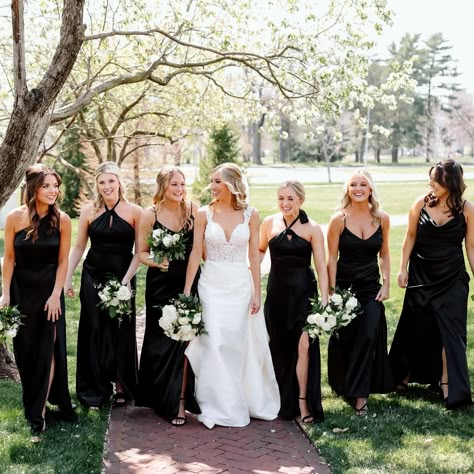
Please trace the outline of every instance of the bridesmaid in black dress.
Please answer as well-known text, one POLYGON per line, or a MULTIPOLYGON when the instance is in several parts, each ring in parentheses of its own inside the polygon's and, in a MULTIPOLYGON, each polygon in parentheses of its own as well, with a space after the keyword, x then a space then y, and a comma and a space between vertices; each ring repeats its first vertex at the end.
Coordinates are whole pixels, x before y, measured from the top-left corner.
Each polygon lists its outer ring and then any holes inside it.
POLYGON ((389 216, 380 209, 372 177, 367 171, 362 170, 352 175, 345 185, 340 209, 331 219, 328 226, 328 267, 329 283, 331 288, 352 289, 362 306, 362 312, 347 326, 340 329, 337 336, 332 336, 329 341, 328 352, 328 376, 329 384, 336 393, 343 396, 354 406, 356 415, 366 415, 368 410, 367 401, 370 393, 385 393, 391 390, 393 385, 387 354, 387 330, 384 306, 382 302, 389 297, 390 275, 389 236, 389 216), (382 284, 380 284, 379 266, 382 277, 382 284))
POLYGON ((445 160, 430 168, 430 193, 417 199, 410 210, 408 227, 404 238, 398 283, 406 292, 402 312, 390 351, 390 360, 398 391, 406 391, 409 381, 438 386, 448 409, 471 404, 471 393, 466 354, 467 335, 466 320, 469 276, 466 272, 462 247, 463 239, 471 270, 474 270, 474 205, 462 198, 465 188, 462 166, 454 160, 445 160))
MULTIPOLYGON (((166 166, 160 169, 156 179, 157 186, 153 199, 154 205, 144 211, 140 224, 139 241, 139 253, 141 262, 148 266, 146 285, 146 327, 140 360, 139 381, 139 404, 153 408, 157 415, 162 416, 176 426, 182 426, 186 421, 185 410, 197 413, 201 412, 194 397, 194 376, 184 354, 187 345, 174 340, 164 334, 163 330, 159 325, 162 307, 168 304, 182 292, 185 280, 187 264, 193 243, 193 226, 194 216, 198 208, 198 204, 186 200, 186 191, 185 176, 179 168, 172 166, 166 166), (187 239, 185 260, 166 260, 161 263, 154 263, 146 239, 152 230, 160 228, 172 234, 181 233, 187 239)), ((193 286, 196 291, 197 277, 193 286)))
POLYGON ((76 421, 76 416, 72 407, 68 386, 64 296, 62 292, 66 274, 71 235, 71 223, 69 217, 58 209, 56 202, 59 195, 60 178, 56 172, 39 163, 27 168, 24 204, 7 215, 4 238, 5 250, 3 265, 3 293, 0 306, 16 305, 25 317, 13 342, 15 357, 22 383, 24 411, 33 433, 37 434, 45 430, 46 401, 59 406, 59 414, 65 421, 76 421))
POLYGON ((91 245, 83 264, 80 294, 81 310, 78 334, 76 388, 78 399, 85 406, 96 409, 109 402, 113 389, 112 382, 115 382, 114 404, 119 407, 134 398, 137 381, 137 358, 135 324, 135 302, 132 298, 132 313, 130 318, 124 317, 120 325, 117 318, 111 319, 107 310, 99 309, 98 285, 106 283, 108 274, 113 274, 124 284, 134 288, 134 276, 139 264, 138 254, 134 256, 132 252, 138 233, 138 227, 142 211, 140 207, 126 201, 119 175, 120 171, 115 162, 106 162, 97 167, 95 180, 96 196, 94 203, 85 205, 81 212, 76 243, 71 254, 65 294, 73 298, 72 275, 84 252, 89 238, 91 245))
POLYGON ((299 181, 286 181, 278 189, 278 201, 280 213, 266 217, 261 224, 259 246, 262 260, 267 248, 270 248, 271 266, 267 287, 267 295, 264 307, 264 312, 270 339, 269 343, 276 376, 280 391, 281 407, 279 414, 282 418, 291 419, 300 415, 303 423, 320 422, 324 418, 321 400, 320 376, 321 377, 319 340, 309 341, 308 334, 301 331, 311 308, 309 298, 313 298, 317 292, 317 284, 311 264, 311 257, 313 256, 323 303, 327 303, 328 287, 328 279, 325 261, 324 237, 320 226, 308 217, 300 208, 305 199, 305 189, 299 181))

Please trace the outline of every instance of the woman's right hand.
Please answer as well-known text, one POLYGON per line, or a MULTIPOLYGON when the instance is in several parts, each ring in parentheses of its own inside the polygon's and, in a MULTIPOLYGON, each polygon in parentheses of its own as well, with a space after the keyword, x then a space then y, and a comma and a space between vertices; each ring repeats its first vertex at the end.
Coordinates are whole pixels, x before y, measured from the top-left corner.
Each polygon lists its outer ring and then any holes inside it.
POLYGON ((3 293, 0 299, 0 308, 2 308, 10 305, 10 297, 4 294, 3 293))
POLYGON ((400 270, 398 274, 398 284, 400 288, 406 288, 408 283, 408 272, 405 270, 400 270))
POLYGON ((75 291, 73 287, 72 279, 68 279, 65 283, 64 288, 64 294, 68 297, 72 298, 75 297, 75 291))

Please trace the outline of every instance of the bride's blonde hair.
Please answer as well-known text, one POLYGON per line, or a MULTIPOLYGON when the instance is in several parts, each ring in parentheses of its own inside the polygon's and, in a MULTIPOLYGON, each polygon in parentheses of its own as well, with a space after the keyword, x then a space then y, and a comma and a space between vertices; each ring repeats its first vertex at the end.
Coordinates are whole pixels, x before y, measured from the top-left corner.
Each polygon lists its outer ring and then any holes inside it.
MULTIPOLYGON (((239 166, 238 166, 233 163, 224 163, 213 169, 212 174, 219 171, 223 181, 231 193, 231 204, 234 210, 246 209, 248 205, 247 201, 248 195, 248 191, 243 174, 239 166)), ((216 200, 212 200, 209 205, 213 206, 216 200)))

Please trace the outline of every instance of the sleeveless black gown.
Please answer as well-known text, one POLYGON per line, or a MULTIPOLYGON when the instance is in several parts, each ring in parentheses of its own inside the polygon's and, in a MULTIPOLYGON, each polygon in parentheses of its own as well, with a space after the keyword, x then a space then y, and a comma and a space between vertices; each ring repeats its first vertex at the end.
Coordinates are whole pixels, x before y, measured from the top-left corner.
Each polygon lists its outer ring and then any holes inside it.
POLYGON ((422 208, 418 223, 416 241, 409 260, 409 278, 401 314, 390 352, 390 360, 396 384, 401 382, 410 373, 410 382, 438 385, 442 372, 442 348, 445 348, 448 370, 449 394, 447 402, 447 409, 472 404, 468 367, 466 355, 467 335, 467 305, 469 278, 465 266, 462 243, 466 233, 465 215, 461 214, 442 225, 438 226, 429 215, 425 208, 422 208))
MULTIPOLYGON (((99 300, 97 286, 106 282, 108 274, 114 274, 120 281, 127 271, 133 257, 132 252, 135 239, 135 229, 114 211, 117 204, 113 208, 105 212, 90 223, 88 231, 91 245, 83 265, 80 294, 81 310, 78 334, 76 388, 79 401, 86 406, 101 406, 109 402, 113 390, 112 381, 119 381, 124 390, 125 398, 129 400, 134 399, 137 382, 137 356, 135 326, 136 326, 135 302, 132 298, 132 314, 130 318, 124 316, 120 326, 117 318, 112 319, 106 310, 102 310, 97 307, 99 300)), ((133 278, 132 289, 136 285, 133 278)))
MULTIPOLYGON (((298 218, 284 231, 272 238, 269 242, 271 265, 267 286, 267 295, 264 306, 264 312, 269 338, 269 344, 276 376, 280 392, 281 404, 279 416, 286 419, 296 418, 300 413, 298 400, 299 388, 296 372, 296 365, 298 357, 298 345, 306 319, 310 313, 311 305, 309 299, 317 295, 316 279, 311 264, 312 248, 311 243, 296 234, 291 228, 298 219, 303 223, 309 222, 306 214, 301 210, 298 218)), ((309 408, 315 422, 323 422, 324 416, 321 400, 321 391, 320 380, 321 376, 319 339, 310 342, 307 392, 306 396, 309 408)))
MULTIPOLYGON (((149 267, 147 271, 145 296, 146 304, 146 326, 140 360, 139 379, 139 393, 137 404, 152 408, 156 414, 170 420, 178 415, 180 397, 182 385, 186 344, 173 340, 164 334, 163 330, 159 325, 159 320, 162 315, 162 307, 168 304, 182 292, 184 288, 187 264, 193 243, 193 229, 183 232, 187 240, 185 260, 170 260, 168 271, 164 272, 155 267, 149 267)), ((185 394, 185 406, 188 411, 195 413, 201 413, 194 396, 194 376, 190 364, 188 364, 187 388, 185 394)), ((170 233, 174 233, 156 220, 153 229, 161 228, 170 233)), ((193 293, 196 293, 199 271, 193 285, 193 293)))
POLYGON ((46 402, 52 358, 55 358, 55 372, 48 399, 51 404, 58 405, 63 418, 73 421, 76 417, 72 407, 68 386, 65 317, 64 294, 61 295, 61 306, 62 314, 56 322, 48 321, 44 307, 53 290, 56 278, 60 240, 60 230, 49 231, 49 223, 43 218, 39 225, 38 238, 34 243, 31 238, 25 240, 26 230, 17 231, 14 239, 15 263, 11 285, 11 305, 18 305, 19 311, 27 317, 21 321, 25 324, 20 327, 17 335, 13 340, 14 354, 19 371, 23 390, 23 402, 25 414, 33 432, 40 432, 43 427, 42 411, 46 402))
POLYGON ((378 261, 378 255, 383 242, 382 227, 380 226, 367 240, 354 235, 346 226, 342 231, 339 242, 339 256, 336 275, 336 286, 340 289, 351 289, 362 306, 362 312, 345 327, 341 328, 336 335, 331 336, 328 346, 328 381, 333 391, 351 401, 357 398, 367 398, 370 393, 386 393, 394 389, 387 352, 387 329, 384 305, 374 299, 381 288, 378 261))

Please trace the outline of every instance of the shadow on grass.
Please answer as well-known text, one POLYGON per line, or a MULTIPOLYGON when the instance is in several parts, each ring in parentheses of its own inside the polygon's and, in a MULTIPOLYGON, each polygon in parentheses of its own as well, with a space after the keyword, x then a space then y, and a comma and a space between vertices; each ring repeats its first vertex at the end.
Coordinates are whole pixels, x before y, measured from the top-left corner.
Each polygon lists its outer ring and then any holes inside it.
POLYGON ((334 395, 328 396, 325 406, 326 419, 323 424, 313 426, 310 430, 310 436, 335 474, 348 472, 407 473, 474 473, 474 411, 473 407, 450 411, 446 410, 442 404, 439 394, 421 386, 411 386, 405 394, 373 395, 369 398, 369 413, 367 417, 355 417, 353 408, 334 395))

